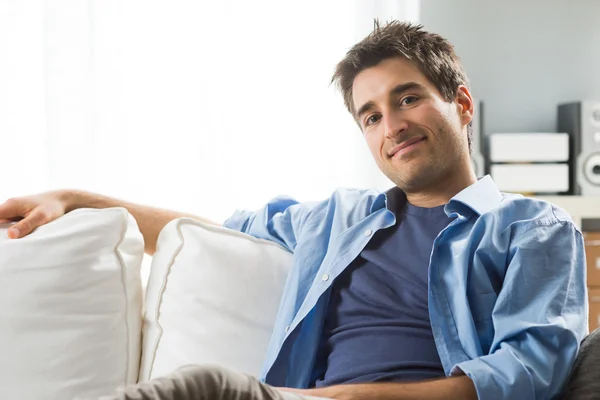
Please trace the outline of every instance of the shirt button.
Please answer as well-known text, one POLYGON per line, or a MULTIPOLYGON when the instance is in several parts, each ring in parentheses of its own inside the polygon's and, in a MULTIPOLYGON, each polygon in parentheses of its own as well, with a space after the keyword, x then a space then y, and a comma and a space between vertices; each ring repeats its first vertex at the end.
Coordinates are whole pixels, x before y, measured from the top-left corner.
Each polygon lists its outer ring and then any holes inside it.
POLYGON ((368 229, 364 232, 365 236, 369 236, 374 232, 370 229, 368 229))
POLYGON ((329 275, 328 274, 324 274, 322 277, 322 278, 323 281, 327 281, 329 279, 329 275))
POLYGON ((290 326, 286 326, 285 329, 285 333, 288 333, 290 329, 290 326))

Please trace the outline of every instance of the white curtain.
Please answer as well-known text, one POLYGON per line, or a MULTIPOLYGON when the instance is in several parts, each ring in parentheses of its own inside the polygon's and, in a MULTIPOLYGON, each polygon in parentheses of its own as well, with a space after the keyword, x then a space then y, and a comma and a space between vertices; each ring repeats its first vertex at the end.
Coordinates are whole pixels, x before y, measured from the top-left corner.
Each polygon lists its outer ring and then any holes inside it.
POLYGON ((255 209, 277 194, 287 194, 304 201, 326 198, 337 186, 384 188, 392 185, 377 169, 356 126, 344 107, 341 95, 329 83, 334 67, 350 46, 370 32, 374 17, 418 21, 419 0, 394 1, 340 0, 268 1, 228 0, 211 1, 91 0, 0 0, 0 129, 2 148, 0 199, 59 188, 79 188, 146 204, 190 212, 222 222, 235 208, 255 209))

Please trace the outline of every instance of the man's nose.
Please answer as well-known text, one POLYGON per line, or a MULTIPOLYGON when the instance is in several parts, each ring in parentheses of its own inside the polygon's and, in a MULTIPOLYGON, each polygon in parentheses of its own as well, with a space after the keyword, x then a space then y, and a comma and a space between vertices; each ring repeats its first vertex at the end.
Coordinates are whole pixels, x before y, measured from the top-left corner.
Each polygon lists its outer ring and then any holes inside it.
POLYGON ((407 129, 407 123, 406 119, 401 116, 400 113, 389 113, 383 117, 385 130, 385 137, 394 140, 407 129))

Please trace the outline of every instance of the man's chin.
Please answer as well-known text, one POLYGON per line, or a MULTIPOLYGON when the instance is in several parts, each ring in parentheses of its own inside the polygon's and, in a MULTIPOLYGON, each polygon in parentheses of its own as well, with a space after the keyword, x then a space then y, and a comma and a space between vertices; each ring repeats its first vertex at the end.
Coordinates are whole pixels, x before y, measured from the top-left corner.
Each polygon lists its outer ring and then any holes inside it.
POLYGON ((402 190, 406 192, 417 192, 425 190, 435 184, 438 177, 438 174, 434 171, 427 171, 421 170, 414 173, 406 173, 408 172, 387 175, 390 180, 394 183, 402 190))

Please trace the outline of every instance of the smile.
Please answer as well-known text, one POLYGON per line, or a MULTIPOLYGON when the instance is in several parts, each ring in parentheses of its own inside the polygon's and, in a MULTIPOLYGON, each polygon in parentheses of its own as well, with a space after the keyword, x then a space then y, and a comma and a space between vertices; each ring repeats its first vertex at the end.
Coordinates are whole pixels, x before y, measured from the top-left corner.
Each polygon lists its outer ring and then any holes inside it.
POLYGON ((396 146, 389 152, 389 156, 392 158, 396 156, 401 156, 410 152, 417 148, 417 147, 427 139, 424 135, 420 137, 413 138, 405 141, 396 146))

